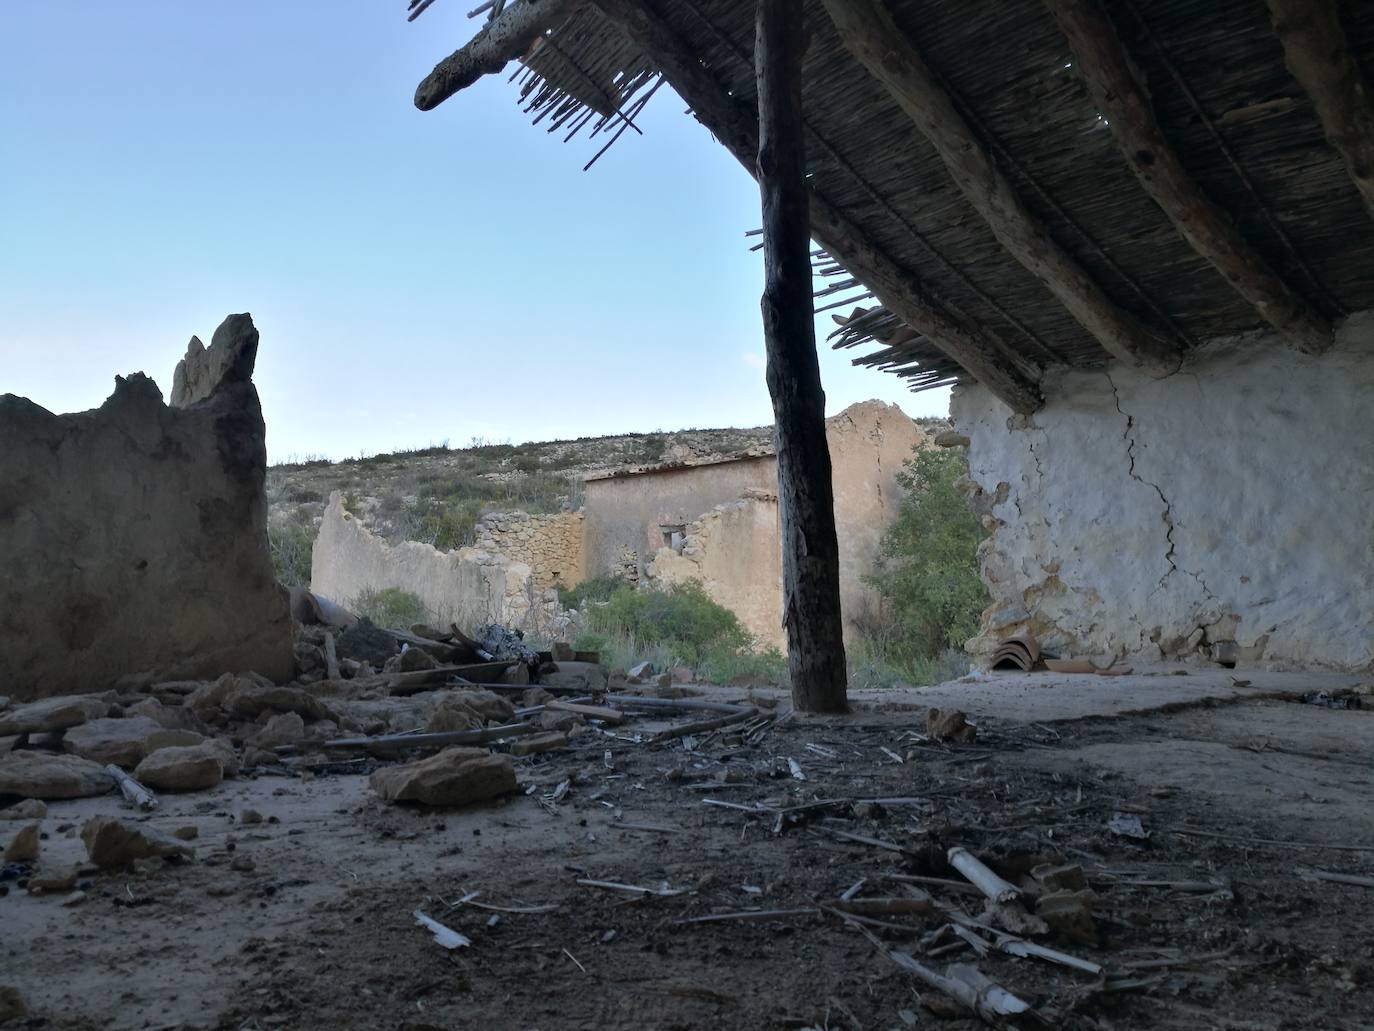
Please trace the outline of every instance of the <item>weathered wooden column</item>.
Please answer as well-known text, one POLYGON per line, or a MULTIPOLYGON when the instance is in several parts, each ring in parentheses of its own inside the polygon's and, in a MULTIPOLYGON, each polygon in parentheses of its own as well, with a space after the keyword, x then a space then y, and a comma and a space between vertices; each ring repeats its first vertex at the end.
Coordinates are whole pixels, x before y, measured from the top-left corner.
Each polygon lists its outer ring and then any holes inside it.
POLYGON ((761 194, 765 280, 762 309, 767 359, 767 380, 775 416, 784 593, 783 624, 786 630, 793 702, 798 709, 814 712, 847 711, 847 678, 839 598, 838 555, 830 461, 824 421, 824 399, 815 344, 810 256, 810 212, 805 170, 801 85, 805 42, 802 0, 757 0, 755 59, 758 97, 759 139, 757 174, 761 194))

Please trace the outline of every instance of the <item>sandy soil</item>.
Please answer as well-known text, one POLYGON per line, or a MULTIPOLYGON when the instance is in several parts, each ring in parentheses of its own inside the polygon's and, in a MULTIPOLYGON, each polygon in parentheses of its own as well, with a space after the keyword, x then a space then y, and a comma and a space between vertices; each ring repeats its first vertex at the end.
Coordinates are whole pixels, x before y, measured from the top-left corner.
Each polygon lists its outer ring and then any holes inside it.
MULTIPOLYGON (((588 731, 568 751, 516 761, 528 793, 479 808, 444 813, 387 806, 369 795, 364 774, 372 761, 317 775, 258 772, 202 794, 169 797, 148 822, 164 829, 197 826, 197 862, 92 877, 82 902, 11 889, 0 901, 0 983, 19 987, 43 1028, 864 1028, 983 1026, 894 964, 861 932, 825 912, 769 920, 683 923, 686 918, 756 909, 816 909, 864 878, 859 897, 903 894, 889 874, 952 877, 943 852, 962 844, 1013 879, 1040 861, 1081 862, 1096 893, 1097 946, 1050 936, 1045 943, 1105 966, 1104 977, 994 952, 980 959, 932 916, 884 917, 894 928, 871 928, 884 947, 908 952, 934 968, 970 961, 1061 1028, 1374 1028, 1374 889, 1304 879, 1300 867, 1369 875, 1374 867, 1374 713, 1269 701, 1240 701, 1168 713, 1035 724, 983 718, 978 744, 946 747, 925 741, 923 719, 868 703, 847 718, 783 718, 747 740, 738 733, 659 746, 624 739, 653 725, 628 722, 615 738, 588 731), (469 948, 443 950, 413 918, 417 908, 472 939, 469 948), (1137 814, 1152 836, 1141 842, 1108 832, 1113 813, 1137 814), (665 891, 663 896, 586 886, 578 880, 612 881, 665 891), (1215 881, 1216 890, 1180 889, 1146 882, 1215 881), (244 826, 244 808, 261 812, 264 823, 244 826), (573 782, 559 801, 544 797, 563 781, 573 782), (767 809, 747 813, 709 800, 767 809), (825 799, 833 805, 776 813, 825 799)), ((53 804, 45 825, 44 868, 84 859, 76 828, 97 812, 139 818, 109 797, 53 804)), ((931 894, 978 917, 979 897, 937 885, 931 894)))

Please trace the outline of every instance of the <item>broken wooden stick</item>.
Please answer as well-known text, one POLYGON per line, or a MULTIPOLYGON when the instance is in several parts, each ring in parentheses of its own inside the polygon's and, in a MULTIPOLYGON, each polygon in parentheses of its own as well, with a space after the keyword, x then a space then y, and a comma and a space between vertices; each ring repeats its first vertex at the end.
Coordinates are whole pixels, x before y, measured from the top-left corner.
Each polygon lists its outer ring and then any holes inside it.
POLYGON ((818 908, 806 908, 762 910, 750 910, 713 914, 679 919, 672 922, 676 925, 681 925, 714 922, 778 920, 806 916, 817 916, 821 913, 818 908))
POLYGON ((1020 890, 1000 877, 964 848, 956 846, 948 851, 947 858, 949 863, 972 883, 981 890, 986 897, 995 903, 1004 903, 1014 901, 1021 896, 1020 890))
POLYGON ((154 794, 115 764, 107 764, 106 771, 115 780, 124 798, 141 809, 150 810, 158 808, 159 802, 154 794))
POLYGON ((612 725, 619 725, 625 720, 625 713, 617 709, 605 707, 573 703, 558 699, 545 703, 546 710, 570 713, 593 719, 599 720, 612 725))
POLYGON ((860 898, 840 899, 830 905, 834 908, 849 913, 864 915, 902 915, 913 914, 928 915, 937 911, 930 897, 923 898, 912 896, 910 897, 860 898))
POLYGON ((579 879, 575 882, 580 885, 608 890, 622 891, 642 895, 652 895, 658 897, 672 897, 688 893, 689 889, 657 889, 621 883, 589 879, 579 879))
MULTIPOLYGON (((478 744, 500 739, 535 733, 541 728, 524 722, 473 730, 384 735, 372 737, 345 738, 322 742, 322 747, 327 750, 351 748, 363 748, 374 754, 389 754, 424 747, 444 747, 461 744, 478 744)), ((296 746, 280 746, 279 751, 292 749, 296 746)))
POLYGON ((1303 867, 1298 867, 1295 871, 1301 878, 1362 887, 1374 888, 1374 877, 1350 874, 1303 867))

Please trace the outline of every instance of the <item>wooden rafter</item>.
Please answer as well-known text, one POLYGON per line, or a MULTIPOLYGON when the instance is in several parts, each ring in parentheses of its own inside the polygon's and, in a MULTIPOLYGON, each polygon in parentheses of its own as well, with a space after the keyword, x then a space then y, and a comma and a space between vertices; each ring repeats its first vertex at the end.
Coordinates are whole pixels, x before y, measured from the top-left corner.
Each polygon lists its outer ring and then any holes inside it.
POLYGON ((939 154, 954 181, 1003 246, 1021 264, 1038 278, 1071 314, 1114 357, 1164 375, 1178 370, 1182 356, 1180 349, 1161 334, 1154 333, 1109 298, 1078 263, 1058 245, 1041 220, 1031 213, 915 46, 904 35, 878 0, 823 0, 845 47, 889 92, 939 154))
POLYGON ((1284 50, 1286 66, 1310 97, 1329 143, 1339 152, 1356 187, 1360 190, 1367 211, 1374 217, 1374 97, 1349 46, 1341 21, 1337 0, 1267 0, 1274 28, 1284 50))
POLYGON ((761 194, 765 283, 761 305, 767 358, 767 380, 775 417, 784 596, 783 624, 786 629, 793 704, 804 712, 845 712, 847 676, 840 605, 838 544, 835 524, 831 465, 825 425, 824 398, 815 343, 811 296, 810 225, 802 110, 802 61, 805 48, 802 0, 758 0, 755 55, 758 107, 757 177, 761 194))
POLYGON ((545 32, 561 23, 581 5, 582 0, 522 0, 505 9, 485 24, 473 39, 441 61, 420 84, 415 95, 415 106, 424 112, 430 110, 487 74, 499 72, 512 60, 522 57, 545 32))
MULTIPOLYGON (((872 291, 879 302, 934 344, 1016 412, 1027 414, 1039 407, 1043 400, 1036 384, 991 332, 925 291, 913 275, 872 244, 864 232, 813 188, 810 203, 812 237, 872 291)), ((758 147, 757 122, 747 107, 733 100, 698 58, 646 0, 593 0, 595 6, 649 57, 701 121, 753 175, 758 147)))
POLYGON ((1227 217, 1190 176, 1156 118, 1150 98, 1110 18, 1096 0, 1043 0, 1067 39, 1074 56, 1074 64, 1132 171, 1145 189, 1196 252, 1210 262, 1243 298, 1293 346, 1309 354, 1326 350, 1333 340, 1331 323, 1315 312, 1258 254, 1227 217))

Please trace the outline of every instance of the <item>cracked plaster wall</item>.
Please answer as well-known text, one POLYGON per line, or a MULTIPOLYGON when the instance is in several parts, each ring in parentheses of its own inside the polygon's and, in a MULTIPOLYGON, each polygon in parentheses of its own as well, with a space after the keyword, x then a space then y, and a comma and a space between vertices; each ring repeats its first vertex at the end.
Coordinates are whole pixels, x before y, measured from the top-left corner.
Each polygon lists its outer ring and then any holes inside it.
POLYGON ((1127 656, 1140 660, 1212 658, 1279 666, 1360 669, 1374 668, 1374 422, 1368 410, 1374 395, 1374 315, 1363 313, 1345 321, 1330 352, 1316 357, 1299 354, 1266 333, 1216 341, 1202 348, 1180 373, 1160 381, 1115 362, 1106 370, 1065 370, 1046 377, 1046 406, 1029 418, 1015 417, 982 386, 958 387, 950 409, 957 429, 970 438, 970 497, 992 534, 980 548, 981 571, 994 599, 969 650, 986 657, 993 641, 1027 628, 1048 648, 1066 655, 1127 656))

